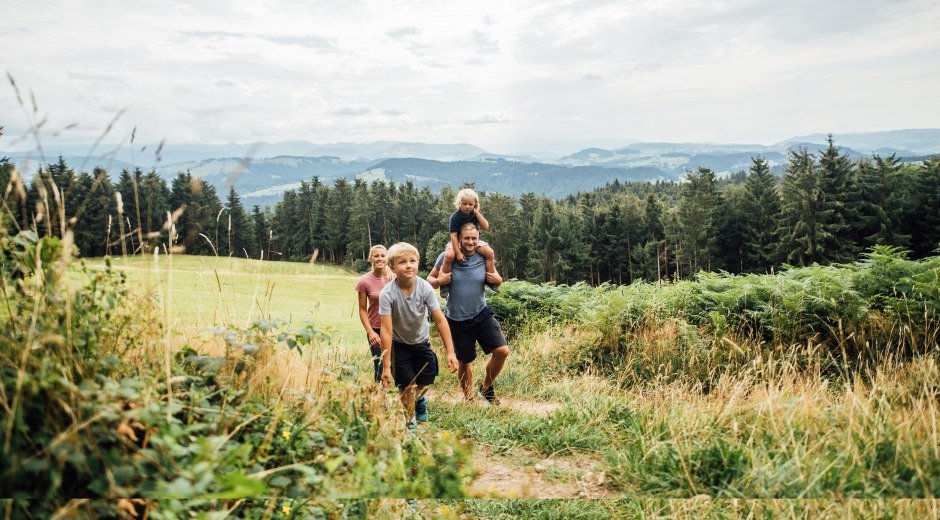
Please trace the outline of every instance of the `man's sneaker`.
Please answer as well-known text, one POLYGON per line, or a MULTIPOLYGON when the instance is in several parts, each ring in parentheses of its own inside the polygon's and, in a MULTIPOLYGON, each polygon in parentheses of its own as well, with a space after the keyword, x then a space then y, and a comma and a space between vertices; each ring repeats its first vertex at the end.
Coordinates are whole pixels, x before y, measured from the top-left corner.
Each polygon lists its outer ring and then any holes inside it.
POLYGON ((487 283, 486 285, 492 292, 497 294, 500 292, 499 285, 487 283))
POLYGON ((448 285, 444 285, 440 286, 440 296, 445 299, 448 298, 449 294, 449 283, 448 285))
POLYGON ((421 398, 415 401, 415 418, 418 423, 426 423, 428 420, 427 399, 426 396, 422 396, 421 398))
POLYGON ((500 405, 500 400, 495 396, 495 391, 492 385, 488 389, 484 390, 481 386, 477 395, 484 400, 489 404, 495 406, 500 405))

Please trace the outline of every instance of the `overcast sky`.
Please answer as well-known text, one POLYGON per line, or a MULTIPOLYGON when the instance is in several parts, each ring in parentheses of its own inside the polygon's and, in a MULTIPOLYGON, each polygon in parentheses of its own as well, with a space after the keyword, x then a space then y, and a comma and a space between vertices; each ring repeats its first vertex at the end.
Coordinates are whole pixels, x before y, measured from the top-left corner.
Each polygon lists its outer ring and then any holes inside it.
POLYGON ((467 142, 498 153, 579 149, 583 145, 615 146, 637 141, 697 141, 769 144, 796 135, 940 127, 940 3, 935 0, 627 1, 317 2, 307 0, 221 1, 91 1, 3 0, 0 4, 0 69, 13 77, 23 94, 24 112, 6 78, 0 86, 0 150, 13 148, 32 120, 47 117, 43 138, 78 143, 93 142, 119 111, 125 108, 107 141, 125 140, 136 125, 138 143, 166 141, 212 143, 297 140, 317 142, 396 140, 441 143, 467 142), (39 114, 30 114, 30 90, 34 93, 39 114))

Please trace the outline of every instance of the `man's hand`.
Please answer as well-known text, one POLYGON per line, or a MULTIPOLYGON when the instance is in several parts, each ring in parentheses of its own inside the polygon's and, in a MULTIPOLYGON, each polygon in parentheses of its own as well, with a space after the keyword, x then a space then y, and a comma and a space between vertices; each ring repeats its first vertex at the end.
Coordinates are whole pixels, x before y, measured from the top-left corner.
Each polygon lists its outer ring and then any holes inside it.
POLYGON ((382 384, 386 387, 390 387, 393 383, 393 379, 390 367, 384 368, 382 373, 381 380, 382 384))
POLYGON ((496 272, 487 272, 485 276, 486 283, 496 285, 502 285, 503 281, 502 277, 496 272))
POLYGON ((435 280, 438 286, 450 284, 452 280, 452 273, 439 273, 435 280))
POLYGON ((448 368, 451 372, 455 372, 458 370, 459 364, 455 354, 449 354, 446 359, 446 364, 448 368))

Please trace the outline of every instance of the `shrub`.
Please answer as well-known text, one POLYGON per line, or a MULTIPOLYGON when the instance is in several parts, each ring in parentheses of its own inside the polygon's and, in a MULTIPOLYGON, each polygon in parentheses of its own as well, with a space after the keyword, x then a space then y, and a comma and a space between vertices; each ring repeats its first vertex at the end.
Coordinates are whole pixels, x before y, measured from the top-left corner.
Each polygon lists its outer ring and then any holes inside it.
MULTIPOLYGON (((394 427, 384 403, 384 393, 373 385, 361 386, 341 368, 319 380, 325 392, 304 385, 294 392, 280 376, 285 356, 304 357, 330 339, 311 324, 289 331, 282 322, 257 321, 246 329, 223 328, 213 331, 224 351, 219 357, 202 354, 185 345, 170 359, 164 358, 167 337, 151 300, 133 295, 121 274, 112 270, 109 261, 101 272, 73 262, 71 241, 28 234, 0 238, 0 285, 4 289, 5 313, 0 315, 0 381, 6 413, 0 414, 3 453, 0 459, 0 485, 7 496, 19 499, 49 499, 17 504, 20 513, 47 518, 71 498, 104 498, 110 501, 86 505, 89 516, 117 516, 115 500, 146 499, 120 505, 161 519, 220 507, 220 501, 257 497, 362 496, 464 496, 463 478, 471 471, 467 450, 450 438, 403 442, 403 429, 394 427)), ((251 507, 267 508, 267 503, 241 502, 244 516, 255 516, 251 507)), ((323 514, 315 503, 294 504, 311 514, 323 514)))

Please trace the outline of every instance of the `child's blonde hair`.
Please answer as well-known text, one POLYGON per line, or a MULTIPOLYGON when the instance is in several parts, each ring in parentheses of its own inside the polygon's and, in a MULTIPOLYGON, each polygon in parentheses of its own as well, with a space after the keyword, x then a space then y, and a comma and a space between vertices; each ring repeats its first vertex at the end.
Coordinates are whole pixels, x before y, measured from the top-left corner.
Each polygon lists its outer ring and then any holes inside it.
POLYGON ((459 191, 456 196, 454 202, 455 207, 459 209, 462 201, 465 199, 471 199, 479 204, 479 196, 473 189, 465 188, 459 191))
POLYGON ((409 256, 413 255, 420 261, 420 255, 418 249, 414 246, 408 243, 400 242, 393 245, 389 248, 387 253, 388 265, 394 267, 399 257, 409 256))

